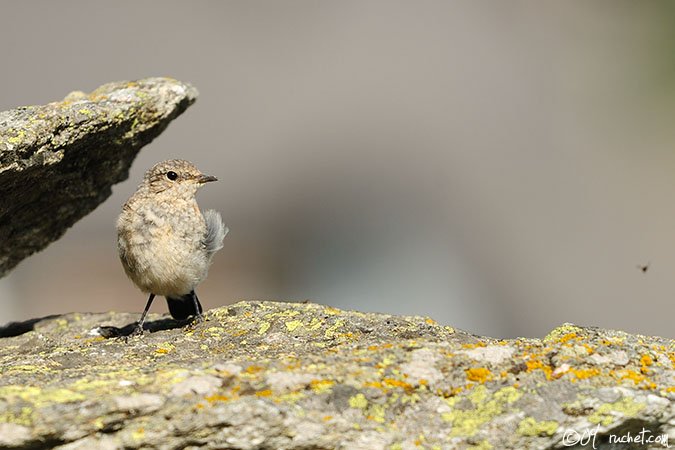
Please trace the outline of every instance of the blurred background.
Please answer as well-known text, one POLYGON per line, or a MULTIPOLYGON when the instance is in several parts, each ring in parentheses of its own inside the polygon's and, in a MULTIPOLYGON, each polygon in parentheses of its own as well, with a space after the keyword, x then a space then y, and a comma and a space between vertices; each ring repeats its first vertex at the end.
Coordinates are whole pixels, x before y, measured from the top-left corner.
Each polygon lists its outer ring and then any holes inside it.
MULTIPOLYGON (((114 224, 120 207, 155 161, 184 157, 221 180, 200 191, 200 206, 220 210, 231 231, 198 293, 207 309, 245 299, 306 300, 350 309, 431 316, 439 322, 495 337, 540 336, 565 321, 675 338, 675 27, 673 2, 397 1, 115 1, 25 1, 0 4, 0 110, 61 99, 72 90, 90 90, 111 81, 167 75, 194 84, 200 91, 199 101, 138 155, 128 180, 114 187, 112 197, 45 250, 28 258, 0 282, 0 323, 71 311, 142 310, 147 298, 126 279, 116 253, 114 224)), ((153 312, 167 312, 163 301, 154 305, 153 312)))

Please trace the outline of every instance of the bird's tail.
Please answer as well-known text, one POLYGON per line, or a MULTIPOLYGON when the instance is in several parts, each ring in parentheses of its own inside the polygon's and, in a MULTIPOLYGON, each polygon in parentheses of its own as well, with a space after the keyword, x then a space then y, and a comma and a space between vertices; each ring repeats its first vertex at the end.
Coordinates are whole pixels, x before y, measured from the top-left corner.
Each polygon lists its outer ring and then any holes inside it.
POLYGON ((196 316, 202 313, 203 311, 202 307, 194 291, 189 292, 191 293, 178 297, 166 297, 166 299, 171 316, 177 320, 184 320, 191 316, 196 316))

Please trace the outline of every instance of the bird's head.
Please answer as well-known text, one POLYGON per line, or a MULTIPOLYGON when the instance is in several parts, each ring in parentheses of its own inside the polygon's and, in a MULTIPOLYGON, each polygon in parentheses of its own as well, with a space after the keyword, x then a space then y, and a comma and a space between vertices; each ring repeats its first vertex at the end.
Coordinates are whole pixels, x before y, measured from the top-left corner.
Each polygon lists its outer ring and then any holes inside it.
POLYGON ((175 159, 165 161, 158 163, 146 172, 143 183, 151 193, 170 192, 182 197, 193 197, 201 186, 208 182, 217 181, 217 177, 205 175, 201 172, 189 161, 175 159))

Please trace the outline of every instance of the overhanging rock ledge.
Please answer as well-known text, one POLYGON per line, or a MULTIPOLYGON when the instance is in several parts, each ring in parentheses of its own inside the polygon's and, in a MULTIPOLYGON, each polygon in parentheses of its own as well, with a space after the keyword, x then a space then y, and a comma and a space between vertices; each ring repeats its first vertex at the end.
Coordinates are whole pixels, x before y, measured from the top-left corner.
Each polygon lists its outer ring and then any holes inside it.
POLYGON ((150 78, 132 82, 119 82, 107 84, 90 93, 73 92, 63 101, 40 106, 28 106, 0 112, 0 276, 4 275, 23 259, 57 239, 78 220, 90 212, 111 194, 111 186, 127 178, 129 168, 138 151, 162 132, 170 122, 196 100, 197 92, 191 85, 168 78, 150 78))

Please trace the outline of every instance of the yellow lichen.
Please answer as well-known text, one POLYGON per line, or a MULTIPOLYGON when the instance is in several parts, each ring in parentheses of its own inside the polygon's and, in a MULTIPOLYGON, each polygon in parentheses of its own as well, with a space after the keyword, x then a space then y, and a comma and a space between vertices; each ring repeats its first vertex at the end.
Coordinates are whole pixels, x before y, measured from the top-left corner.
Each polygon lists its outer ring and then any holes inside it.
POLYGON ((140 427, 138 428, 132 432, 131 436, 132 438, 133 439, 137 441, 141 440, 145 435, 145 431, 143 427, 140 427))
POLYGON ((298 320, 295 320, 284 323, 287 329, 287 330, 291 332, 295 330, 299 327, 302 326, 302 321, 298 320))
POLYGON ((494 396, 497 400, 507 402, 505 403, 510 404, 521 398, 523 394, 519 390, 512 386, 508 386, 500 389, 496 392, 495 392, 494 396))
POLYGON ((598 424, 605 426, 609 426, 616 420, 617 416, 628 417, 634 417, 639 412, 646 407, 644 404, 635 402, 632 397, 623 397, 622 399, 616 402, 603 404, 592 414, 587 418, 591 423, 598 424))
MULTIPOLYGON (((441 417, 444 421, 452 423, 451 436, 473 436, 482 425, 503 412, 510 396, 506 390, 503 395, 491 397, 484 385, 479 385, 466 397, 475 405, 474 409, 465 410, 453 409, 452 411, 441 414, 441 417)), ((453 397, 445 400, 449 405, 454 408, 455 403, 461 399, 458 397, 453 397)))
POLYGON ((54 403, 65 403, 83 400, 87 397, 79 393, 66 389, 54 389, 42 390, 41 388, 30 386, 9 385, 0 387, 0 398, 5 398, 9 399, 16 398, 32 403, 36 406, 48 405, 54 403))
POLYGON ((517 433, 524 436, 543 436, 547 435, 550 436, 555 433, 559 425, 557 421, 537 421, 531 417, 527 417, 520 422, 518 426, 517 433))
POLYGON ((377 404, 373 404, 369 410, 369 414, 367 415, 367 419, 372 420, 379 423, 385 423, 385 410, 383 405, 377 404))
POLYGON ((335 382, 331 380, 325 379, 315 379, 310 381, 310 387, 315 393, 320 394, 330 391, 335 382))
POLYGON ((336 337, 338 329, 344 326, 345 323, 343 319, 337 319, 334 324, 325 330, 324 335, 325 338, 328 339, 336 337))
POLYGON ((264 334, 268 331, 271 326, 271 323, 266 321, 265 321, 261 323, 259 328, 257 333, 261 335, 264 334))
POLYGON ((552 330, 543 340, 545 342, 554 341, 558 341, 562 338, 574 332, 574 337, 570 336, 567 340, 578 337, 578 334, 583 333, 583 331, 581 328, 571 324, 565 324, 552 330))
POLYGON ((33 410, 28 407, 22 407, 19 413, 16 413, 8 411, 0 412, 0 423, 12 423, 20 425, 29 426, 33 425, 33 410))
POLYGON ((368 401, 364 395, 365 394, 359 393, 354 396, 353 396, 349 399, 349 403, 350 407, 358 409, 365 409, 368 405, 368 401))

